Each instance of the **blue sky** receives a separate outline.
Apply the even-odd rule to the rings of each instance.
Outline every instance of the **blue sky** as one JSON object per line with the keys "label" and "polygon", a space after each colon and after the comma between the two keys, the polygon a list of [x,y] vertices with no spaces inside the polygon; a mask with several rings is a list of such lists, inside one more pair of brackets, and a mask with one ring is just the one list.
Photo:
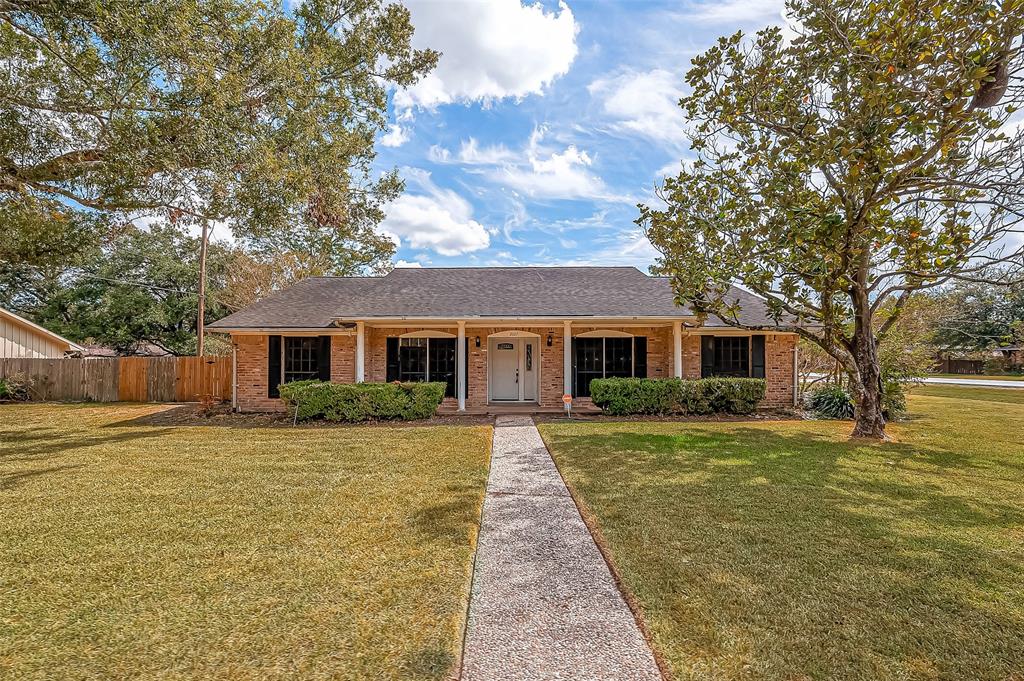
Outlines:
{"label": "blue sky", "polygon": [[399,169],[407,185],[406,193],[390,207],[381,229],[399,243],[396,259],[399,266],[610,264],[649,266],[657,255],[635,225],[638,202],[651,202],[655,184],[687,157],[683,114],[676,104],[684,89],[684,76],[691,58],[711,46],[718,36],[782,22],[782,3],[774,0],[726,0],[722,2],[599,2],[492,0],[407,0],[417,31],[414,44],[443,52],[438,69],[413,88],[392,93],[392,128],[379,140],[379,166]]}

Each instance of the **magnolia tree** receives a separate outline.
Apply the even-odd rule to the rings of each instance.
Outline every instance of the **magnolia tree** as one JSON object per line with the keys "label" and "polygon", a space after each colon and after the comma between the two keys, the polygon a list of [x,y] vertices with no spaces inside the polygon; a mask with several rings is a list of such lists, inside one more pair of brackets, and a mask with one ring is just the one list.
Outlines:
{"label": "magnolia tree", "polygon": [[833,357],[847,374],[856,404],[855,437],[885,438],[879,341],[889,334],[916,292],[954,281],[987,279],[991,266],[1009,267],[1011,282],[1021,281],[1023,253],[1019,236],[1024,207],[1024,137],[1014,115],[1024,96],[1020,78],[1024,4],[1022,0],[951,2],[908,0],[790,0],[787,6],[795,37],[778,28],[762,29],[751,41],[736,33],[694,60],[686,78],[691,92],[682,99],[695,158],[657,190],[662,205],[642,206],[638,221],[661,254],[657,268],[670,276],[678,296],[740,328],[736,305],[726,294],[734,281],[766,298],[775,323],[770,329],[794,331]]}

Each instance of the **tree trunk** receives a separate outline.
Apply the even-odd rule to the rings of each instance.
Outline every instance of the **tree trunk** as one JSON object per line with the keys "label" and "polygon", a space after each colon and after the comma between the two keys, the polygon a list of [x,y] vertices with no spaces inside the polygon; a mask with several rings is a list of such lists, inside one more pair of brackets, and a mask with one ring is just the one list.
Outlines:
{"label": "tree trunk", "polygon": [[205,314],[206,264],[209,233],[207,220],[203,220],[200,252],[198,294],[197,335],[197,354],[200,358],[204,356],[204,342],[205,326],[204,322]]}
{"label": "tree trunk", "polygon": [[854,317],[853,357],[857,368],[856,375],[851,375],[851,387],[855,401],[855,425],[851,437],[858,438],[886,439],[882,400],[883,393],[881,371],[877,350],[877,341],[874,331],[869,299],[865,288],[853,291]]}

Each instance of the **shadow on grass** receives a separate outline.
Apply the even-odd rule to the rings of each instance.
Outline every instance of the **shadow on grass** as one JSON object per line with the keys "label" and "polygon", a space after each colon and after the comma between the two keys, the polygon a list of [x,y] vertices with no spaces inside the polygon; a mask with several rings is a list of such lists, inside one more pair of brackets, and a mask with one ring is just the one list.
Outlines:
{"label": "shadow on grass", "polygon": [[990,464],[953,451],[894,443],[867,445],[837,440],[803,429],[790,435],[766,428],[732,427],[725,431],[689,426],[674,434],[623,431],[571,433],[545,432],[548,443],[578,495],[598,519],[618,567],[641,604],[668,659],[682,669],[748,667],[756,678],[932,678],[1008,678],[1024,669],[1024,574],[1019,538],[1024,524],[1020,479],[991,477]]}
{"label": "shadow on grass", "polygon": [[493,424],[493,417],[470,415],[461,416],[442,414],[429,419],[408,421],[390,420],[349,423],[314,421],[294,423],[292,418],[282,412],[266,413],[235,413],[223,410],[208,416],[201,413],[195,404],[180,404],[136,417],[106,424],[105,428],[146,427],[197,427],[238,429],[277,428],[304,430],[361,428],[372,427],[397,428],[410,428],[430,426],[469,427]]}
{"label": "shadow on grass", "polygon": [[165,428],[153,430],[137,430],[106,435],[93,435],[94,429],[84,429],[80,432],[70,432],[47,428],[35,428],[20,431],[0,433],[0,462],[9,461],[31,461],[79,449],[103,445],[127,444],[137,440],[158,437],[170,433],[171,429]]}
{"label": "shadow on grass", "polygon": [[66,470],[82,468],[85,464],[79,464],[75,465],[63,465],[46,468],[36,469],[31,469],[9,473],[0,473],[0,491],[10,490],[30,479],[39,477]]}
{"label": "shadow on grass", "polygon": [[411,519],[411,525],[418,533],[430,539],[461,546],[466,544],[468,531],[477,525],[479,520],[481,497],[479,488],[467,485],[449,485],[446,489],[448,500],[419,510]]}

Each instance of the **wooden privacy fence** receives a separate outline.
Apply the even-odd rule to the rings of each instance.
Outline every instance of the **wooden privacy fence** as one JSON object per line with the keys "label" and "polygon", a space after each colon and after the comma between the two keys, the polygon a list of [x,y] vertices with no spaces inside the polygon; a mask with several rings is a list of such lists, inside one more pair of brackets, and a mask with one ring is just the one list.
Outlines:
{"label": "wooden privacy fence", "polygon": [[118,357],[113,358],[65,359],[0,359],[0,378],[21,374],[32,380],[32,399],[54,401],[87,401],[110,402],[119,401],[184,402],[197,401],[207,396],[221,400],[230,400],[232,387],[231,357]]}
{"label": "wooden privacy fence", "polygon": [[979,375],[984,374],[985,364],[984,360],[958,359],[945,357],[941,359],[937,367],[939,372],[944,373],[970,375]]}

